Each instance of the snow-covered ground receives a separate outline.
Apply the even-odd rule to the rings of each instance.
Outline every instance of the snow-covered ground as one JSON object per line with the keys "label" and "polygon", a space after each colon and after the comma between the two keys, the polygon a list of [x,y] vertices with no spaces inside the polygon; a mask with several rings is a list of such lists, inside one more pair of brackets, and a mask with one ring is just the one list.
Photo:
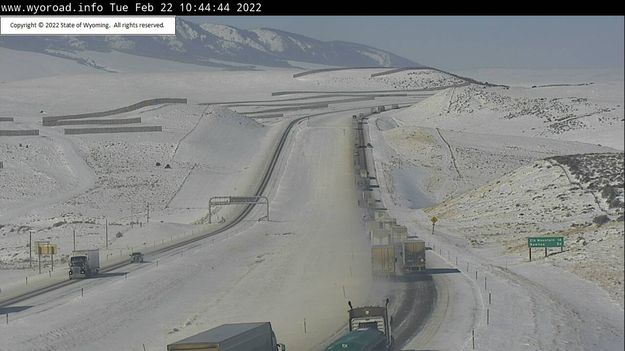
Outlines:
{"label": "snow-covered ground", "polygon": [[451,130],[477,133],[539,137],[599,144],[622,150],[624,137],[623,127],[623,80],[617,81],[597,82],[593,85],[540,88],[512,87],[489,87],[473,85],[449,89],[440,92],[433,97],[393,117],[402,126],[434,127]]}
{"label": "snow-covered ground", "polygon": [[[415,349],[472,349],[471,330],[475,330],[476,348],[491,350],[614,350],[623,348],[623,132],[623,83],[622,79],[573,87],[525,88],[489,88],[474,86],[447,89],[401,112],[387,112],[369,119],[374,154],[385,205],[398,220],[434,248],[431,254],[444,258],[448,265],[460,269],[462,273],[437,277],[438,298],[453,304],[447,309],[435,311],[431,322],[408,346]],[[546,259],[540,250],[535,250],[532,263],[527,260],[527,236],[565,236],[565,252],[554,249]],[[568,124],[570,129],[553,128],[554,123],[568,120],[582,122]],[[437,325],[454,330],[442,338],[435,330]],[[437,216],[436,233],[432,235],[430,217]],[[544,85],[554,82],[542,76]],[[452,286],[461,291],[447,292]],[[489,292],[494,302],[488,303]]]}
{"label": "snow-covered ground", "polygon": [[[2,154],[4,160],[1,209],[3,254],[2,259],[6,265],[10,260],[22,267],[28,258],[28,251],[24,245],[28,243],[30,229],[35,240],[50,240],[61,247],[61,260],[72,250],[72,231],[77,230],[79,248],[101,247],[104,242],[105,220],[109,223],[109,246],[118,247],[134,246],[148,240],[140,231],[136,234],[125,235],[135,224],[148,222],[148,209],[151,222],[196,223],[205,221],[208,200],[213,196],[232,194],[245,195],[245,191],[256,182],[254,174],[264,168],[268,151],[273,144],[279,128],[266,127],[250,119],[219,108],[176,104],[139,112],[143,123],[163,125],[163,133],[130,133],[69,136],[61,135],[60,127],[46,128],[45,138],[33,137],[7,140]],[[151,241],[163,238],[149,236]]]}
{"label": "snow-covered ground", "polygon": [[449,75],[433,70],[426,69],[406,70],[388,74],[371,77],[372,75],[390,71],[388,68],[370,68],[372,69],[343,70],[320,72],[302,76],[296,79],[313,85],[327,88],[354,89],[395,89],[399,90],[426,89],[448,87],[456,85],[462,85],[464,81]]}
{"label": "snow-covered ground", "polygon": [[96,71],[95,69],[87,66],[81,66],[73,62],[60,58],[53,57],[43,54],[30,52],[18,51],[5,48],[0,48],[0,85],[10,81],[49,76],[69,74],[87,73]]}
{"label": "snow-covered ground", "polygon": [[[103,246],[107,220],[109,225],[109,247],[130,247],[168,238],[155,234],[146,239],[141,226],[150,219],[151,231],[159,233],[158,222],[188,224],[206,222],[208,201],[213,195],[249,195],[258,181],[257,174],[266,167],[267,159],[288,119],[253,120],[220,107],[197,105],[201,102],[261,100],[276,103],[285,98],[289,104],[316,102],[309,94],[283,98],[270,97],[271,90],[297,90],[311,87],[291,77],[296,70],[262,72],[170,72],[168,65],[163,72],[123,74],[106,73],[54,76],[52,70],[33,80],[28,73],[20,79],[1,85],[2,116],[14,116],[15,122],[2,122],[2,129],[40,129],[40,136],[2,138],[0,158],[4,163],[0,188],[0,263],[23,269],[29,256],[27,246],[31,230],[34,240],[50,240],[60,246],[61,254],[56,258],[63,259],[73,248],[72,232],[77,231],[78,248]],[[41,117],[46,116],[102,111],[129,105],[143,99],[167,96],[188,98],[188,104],[172,104],[148,107],[117,115],[112,118],[141,117],[141,125],[160,125],[164,132],[107,134],[63,135],[63,127],[41,127]],[[404,97],[373,100],[368,98],[350,103],[333,103],[324,111],[347,109],[354,106],[398,103]],[[217,210],[218,220],[233,212],[228,208]],[[308,114],[311,109],[285,112],[287,116]]]}
{"label": "snow-covered ground", "polygon": [[[5,165],[1,172],[0,293],[7,296],[53,281],[66,279],[63,268],[73,247],[73,231],[79,248],[105,247],[105,229],[108,223],[109,251],[103,250],[101,258],[104,265],[124,258],[132,250],[146,251],[216,227],[221,223],[207,224],[207,203],[212,195],[252,195],[282,132],[292,116],[345,110],[325,118],[309,119],[289,141],[286,154],[271,184],[271,222],[255,222],[265,211],[259,207],[241,227],[184,252],[187,263],[180,265],[178,255],[148,256],[148,260],[159,260],[159,272],[151,266],[138,270],[143,278],[129,287],[92,281],[79,282],[87,290],[98,291],[84,307],[76,306],[72,289],[57,292],[51,306],[39,300],[27,302],[39,306],[22,314],[11,311],[13,326],[32,325],[24,333],[2,330],[2,348],[14,348],[83,349],[87,341],[90,349],[143,349],[162,349],[166,343],[228,321],[271,320],[280,338],[294,349],[316,349],[344,328],[346,298],[363,305],[370,302],[371,281],[367,238],[363,233],[360,210],[356,206],[351,163],[351,115],[378,105],[415,101],[415,97],[393,97],[336,104],[325,108],[286,112],[286,118],[254,120],[218,106],[197,104],[205,102],[258,100],[305,104],[312,94],[273,98],[270,93],[274,90],[309,90],[317,88],[292,78],[294,70],[268,72],[155,72],[147,74],[98,73],[61,76],[42,74],[42,78],[25,77],[1,85],[2,115],[15,117],[15,122],[2,122],[5,129],[40,129],[40,136],[3,138],[0,156]],[[186,97],[189,103],[152,106],[111,117],[116,118],[141,117],[141,125],[162,125],[163,132],[105,134],[63,135],[63,126],[42,127],[40,117],[109,110],[154,97]],[[49,258],[44,256],[43,275],[29,268],[28,240],[31,233],[33,240],[47,240],[59,245],[55,272],[49,275]],[[216,208],[214,220],[220,222],[230,220],[237,207]],[[40,321],[52,307],[59,317]],[[306,334],[297,320],[305,318],[307,325]],[[114,280],[122,274],[113,272],[106,279]],[[112,301],[125,301],[114,307]],[[93,308],[100,312],[93,318]],[[166,324],[149,322],[167,320]]]}
{"label": "snow-covered ground", "polygon": [[[269,187],[271,221],[255,221],[265,213],[259,206],[238,228],[180,250],[147,256],[148,264],[124,268],[98,279],[90,279],[23,303],[25,309],[10,310],[10,324],[0,328],[0,350],[111,350],[161,350],[168,343],[226,322],[271,320],[279,339],[292,350],[317,350],[345,327],[347,299],[358,305],[380,301],[370,274],[370,255],[353,184],[351,115],[376,105],[415,101],[411,97],[355,101],[326,108],[286,111],[286,118],[252,119],[217,106],[197,105],[203,102],[262,100],[270,104],[310,102],[310,94],[271,97],[271,91],[420,89],[453,85],[460,82],[439,72],[406,71],[371,79],[368,70],[345,70],[291,78],[299,69],[250,72],[187,72],[182,72],[58,74],[49,71],[13,78],[0,84],[0,116],[15,116],[15,122],[0,122],[3,129],[40,129],[41,137],[3,137],[0,143],[0,255],[0,295],[25,289],[24,276],[29,274],[32,284],[65,279],[64,274],[34,276],[27,266],[29,230],[35,240],[47,239],[59,244],[62,257],[72,249],[72,230],[76,229],[79,247],[104,247],[104,221],[108,220],[110,247],[102,262],[123,258],[131,248],[145,250],[217,227],[206,224],[207,200],[214,195],[248,195],[254,189],[281,132],[292,116],[342,111],[309,119],[296,127]],[[428,241],[430,268],[459,267],[460,273],[432,275],[437,287],[437,305],[427,326],[405,347],[413,349],[471,350],[471,330],[475,330],[478,348],[489,350],[613,350],[623,346],[622,291],[622,211],[608,203],[622,198],[622,180],[612,166],[596,174],[584,170],[604,159],[591,157],[586,160],[546,159],[557,155],[619,152],[623,147],[623,80],[575,87],[509,88],[472,86],[447,89],[403,111],[390,111],[370,120],[373,146],[384,203],[401,224]],[[189,103],[154,106],[121,115],[142,118],[142,125],[163,125],[163,132],[66,136],[61,127],[42,127],[41,116],[109,110],[154,97],[186,97]],[[539,234],[565,230],[567,251],[526,263],[522,240],[530,229]],[[564,131],[551,126],[562,121],[583,121]],[[598,226],[592,221],[607,210],[612,221]],[[441,218],[432,237],[428,219],[434,213]],[[215,216],[230,219],[236,207],[223,208]],[[493,323],[485,325],[486,308]],[[495,294],[489,306],[487,291]],[[150,203],[150,223],[145,224]]]}
{"label": "snow-covered ground", "polygon": [[561,88],[567,85],[588,85],[603,84],[611,82],[618,83],[623,81],[623,68],[615,68],[593,69],[586,68],[582,69],[523,69],[501,68],[484,68],[480,69],[461,70],[452,72],[461,76],[470,77],[479,81],[518,87],[524,87],[529,88],[533,86],[556,86],[561,85]]}
{"label": "snow-covered ground", "polygon": [[[29,302],[36,306],[15,314],[8,326],[0,331],[3,342],[0,349],[31,350],[35,349],[96,350],[124,349],[131,350],[163,350],[166,344],[223,323],[245,321],[270,320],[280,340],[294,350],[318,349],[318,345],[343,328],[348,298],[361,304],[369,303],[371,283],[368,238],[363,233],[360,210],[355,206],[356,200],[351,163],[350,115],[338,114],[317,122],[314,127],[301,126],[289,143],[289,152],[283,157],[269,193],[271,200],[271,221],[255,222],[254,218],[265,210],[260,208],[240,229],[226,233],[193,248],[148,258],[151,263],[131,270],[126,281],[124,274],[107,276],[108,283],[95,286],[94,279],[79,283],[85,288],[84,298],[76,294],[76,287],[55,293],[52,306],[37,300]],[[49,317],[41,320],[43,312]]]}
{"label": "snow-covered ground", "polygon": [[[506,250],[523,256],[527,255],[527,236],[563,236],[565,240],[565,253],[554,252],[546,260],[598,284],[613,296],[614,301],[622,305],[623,299],[623,208],[621,199],[615,207],[608,205],[600,189],[592,191],[584,184],[580,186],[576,177],[553,161],[538,161],[529,166],[524,166],[479,188],[447,201],[425,212],[442,219],[456,230],[463,233],[472,244],[477,247],[494,242],[503,246]],[[595,154],[596,159],[604,160],[603,164],[615,170],[621,170],[620,174],[609,178],[614,184],[622,200],[623,195],[622,183],[623,153],[618,154]],[[606,155],[613,155],[621,159],[619,163],[605,162]],[[600,220],[607,215],[606,224]],[[534,252],[539,259],[543,254]],[[608,177],[605,171],[602,178]]]}

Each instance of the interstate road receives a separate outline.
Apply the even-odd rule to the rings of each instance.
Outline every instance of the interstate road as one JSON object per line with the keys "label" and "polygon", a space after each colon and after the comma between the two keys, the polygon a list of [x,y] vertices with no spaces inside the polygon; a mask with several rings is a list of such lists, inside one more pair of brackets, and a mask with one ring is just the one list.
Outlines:
{"label": "interstate road", "polygon": [[[414,297],[430,295],[418,291],[427,291],[433,287],[430,280],[424,279],[420,290],[410,288],[411,283],[402,282],[409,288],[395,303],[398,307],[396,315],[396,322],[400,325],[406,325],[403,332],[398,327],[397,331],[400,338],[402,333],[408,337],[414,330],[414,319],[406,323],[402,320],[416,314],[413,311],[415,306],[428,307],[428,303],[415,303]],[[362,110],[374,106],[364,106],[338,111],[324,112],[294,119],[289,124],[282,134],[257,190],[256,194],[260,195],[264,192],[273,174],[290,133],[296,125],[309,117],[326,116],[326,120],[330,118],[326,115]],[[231,222],[221,228],[151,252],[150,256],[162,253],[170,256],[179,254],[198,245],[197,241],[207,238],[230,229],[243,220],[252,210],[253,206],[246,206],[242,212]],[[40,290],[29,293],[16,298],[11,301],[4,301],[0,307],[6,310],[12,309],[9,306],[31,298],[55,291],[65,286],[82,282],[90,288],[109,279],[88,279],[83,281],[64,281],[59,284],[53,285]],[[113,270],[128,266],[127,261],[107,267],[103,272],[103,277],[113,277],[123,275],[123,272],[116,274]],[[62,292],[58,291],[47,297],[51,298]],[[426,314],[422,312],[418,314],[424,320]]]}

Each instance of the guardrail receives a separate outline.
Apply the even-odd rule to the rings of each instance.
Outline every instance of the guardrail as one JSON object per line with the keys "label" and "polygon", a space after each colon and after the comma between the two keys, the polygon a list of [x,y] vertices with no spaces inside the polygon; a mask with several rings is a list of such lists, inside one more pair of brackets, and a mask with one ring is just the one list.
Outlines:
{"label": "guardrail", "polygon": [[187,104],[187,98],[158,98],[154,99],[144,100],[134,104],[127,106],[111,110],[79,114],[69,115],[54,116],[42,117],[42,122],[44,126],[52,126],[56,125],[56,122],[61,120],[76,119],[111,116],[112,115],[124,113],[140,109],[144,107],[163,104],[174,103],[178,103]]}
{"label": "guardrail", "polygon": [[39,135],[39,130],[0,130],[0,136],[24,136]]}
{"label": "guardrail", "polygon": [[354,68],[346,67],[330,68],[311,70],[294,74],[292,78],[297,78],[303,76],[318,73],[319,73],[344,70],[365,69],[382,69],[385,67],[381,67],[377,66],[378,67],[352,67]]}
{"label": "guardrail", "polygon": [[80,134],[85,134],[108,133],[113,133],[136,132],[162,132],[162,126],[139,126],[137,127],[113,127],[91,128],[80,128],[64,129],[64,134],[73,134],[71,135]]}
{"label": "guardrail", "polygon": [[98,124],[128,124],[141,123],[141,116],[136,118],[118,119],[90,119],[68,120],[63,120],[55,122],[57,126],[64,125],[75,125]]}

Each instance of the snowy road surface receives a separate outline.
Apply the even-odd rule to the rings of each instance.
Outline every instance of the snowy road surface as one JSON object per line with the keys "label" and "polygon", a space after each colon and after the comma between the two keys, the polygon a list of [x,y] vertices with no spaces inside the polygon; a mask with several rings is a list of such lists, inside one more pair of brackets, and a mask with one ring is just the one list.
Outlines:
{"label": "snowy road surface", "polygon": [[[127,276],[111,273],[106,277],[88,280],[44,296],[20,303],[25,309],[14,307],[8,324],[0,330],[3,341],[0,349],[13,350],[103,350],[118,349],[141,350],[144,344],[147,350],[162,350],[166,344],[220,324],[230,322],[271,320],[279,339],[295,351],[311,349],[341,329],[345,325],[347,299],[361,305],[380,298],[370,296],[371,287],[369,245],[356,203],[351,156],[350,114],[312,120],[291,137],[291,150],[285,156],[278,173],[279,183],[270,193],[272,222],[249,222],[245,230],[226,233],[183,252],[179,250],[147,259],[160,262],[140,265]],[[84,287],[85,295],[80,297],[79,287]]]}

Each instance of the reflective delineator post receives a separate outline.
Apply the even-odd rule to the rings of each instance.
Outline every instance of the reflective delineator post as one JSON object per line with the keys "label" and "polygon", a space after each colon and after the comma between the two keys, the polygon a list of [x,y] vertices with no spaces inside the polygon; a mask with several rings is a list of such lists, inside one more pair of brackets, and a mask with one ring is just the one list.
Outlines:
{"label": "reflective delineator post", "polygon": [[29,230],[29,264],[31,270],[32,268],[32,230]]}
{"label": "reflective delineator post", "polygon": [[105,234],[106,246],[107,251],[108,249],[109,244],[108,239],[108,220],[109,219],[105,218]]}

